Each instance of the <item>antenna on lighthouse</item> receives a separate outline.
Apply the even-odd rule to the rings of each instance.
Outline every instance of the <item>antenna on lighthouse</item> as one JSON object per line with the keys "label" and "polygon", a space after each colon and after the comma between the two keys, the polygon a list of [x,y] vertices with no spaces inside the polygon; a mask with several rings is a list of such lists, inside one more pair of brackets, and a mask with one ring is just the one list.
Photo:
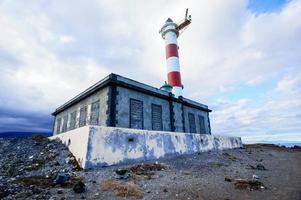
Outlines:
{"label": "antenna on lighthouse", "polygon": [[191,22],[191,15],[188,16],[188,7],[186,10],[184,21],[183,19],[180,23],[176,23],[178,24],[176,28],[179,32],[180,35],[187,27]]}
{"label": "antenna on lighthouse", "polygon": [[177,39],[178,37],[185,29],[191,22],[191,15],[188,16],[188,9],[186,9],[185,18],[179,23],[174,23],[172,19],[168,18],[163,26],[160,30],[159,32],[164,40],[165,40],[166,48],[167,73],[168,84],[165,83],[165,84],[160,88],[168,91],[172,90],[172,94],[176,97],[182,96],[183,84],[182,86],[181,79],[180,68],[178,52],[179,46],[178,48]]}

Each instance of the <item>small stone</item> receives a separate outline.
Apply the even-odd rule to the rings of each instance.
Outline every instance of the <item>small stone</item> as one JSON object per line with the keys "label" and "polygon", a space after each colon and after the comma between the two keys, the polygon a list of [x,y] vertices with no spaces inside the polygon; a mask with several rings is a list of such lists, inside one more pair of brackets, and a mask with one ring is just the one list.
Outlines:
{"label": "small stone", "polygon": [[1,199],[8,196],[9,194],[10,196],[10,193],[8,189],[9,188],[3,187],[5,186],[0,186],[0,199]]}
{"label": "small stone", "polygon": [[232,181],[230,178],[226,177],[225,176],[225,181],[229,182],[233,182]]}
{"label": "small stone", "polygon": [[257,175],[253,174],[252,176],[253,180],[258,180],[259,178]]}
{"label": "small stone", "polygon": [[266,170],[265,166],[261,164],[259,164],[255,167],[259,170]]}
{"label": "small stone", "polygon": [[168,192],[166,188],[165,189],[164,187],[163,192]]}
{"label": "small stone", "polygon": [[69,182],[70,176],[67,174],[58,174],[55,180],[55,184],[57,185],[61,185],[61,186],[66,184],[67,182],[68,180]]}
{"label": "small stone", "polygon": [[85,192],[86,188],[85,184],[81,181],[79,181],[74,185],[73,190],[75,193],[81,193]]}

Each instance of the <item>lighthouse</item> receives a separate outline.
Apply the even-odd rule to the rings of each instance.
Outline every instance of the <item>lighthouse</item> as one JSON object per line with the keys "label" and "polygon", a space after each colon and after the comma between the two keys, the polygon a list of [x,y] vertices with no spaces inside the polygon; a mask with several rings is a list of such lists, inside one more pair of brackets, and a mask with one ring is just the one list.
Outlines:
{"label": "lighthouse", "polygon": [[181,79],[180,66],[178,50],[179,48],[177,43],[177,39],[184,29],[186,27],[191,23],[191,16],[188,16],[188,9],[186,9],[186,13],[183,22],[179,23],[174,23],[172,19],[168,18],[163,26],[160,30],[159,32],[164,40],[165,40],[166,62],[167,70],[167,79],[168,85],[172,86],[172,91],[173,95],[177,98],[180,96],[182,96],[183,86]]}

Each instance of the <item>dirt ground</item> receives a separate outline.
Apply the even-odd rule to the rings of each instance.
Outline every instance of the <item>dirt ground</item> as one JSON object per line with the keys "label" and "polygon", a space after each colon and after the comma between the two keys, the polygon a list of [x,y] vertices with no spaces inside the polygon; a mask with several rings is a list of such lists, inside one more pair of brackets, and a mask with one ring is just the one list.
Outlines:
{"label": "dirt ground", "polygon": [[13,140],[0,140],[0,199],[6,200],[17,199],[48,199],[52,200],[75,199],[103,199],[107,200],[114,199],[182,199],[193,200],[197,199],[204,200],[279,200],[301,200],[301,149],[284,148],[272,145],[246,145],[245,148],[229,150],[197,153],[192,155],[184,155],[173,158],[121,166],[115,166],[91,170],[81,170],[73,163],[74,159],[66,147],[59,142],[36,138]]}
{"label": "dirt ground", "polygon": [[[165,169],[150,169],[146,166],[144,172],[133,171],[133,166],[136,170],[137,165],[111,167],[98,170],[88,171],[82,174],[85,178],[87,189],[85,193],[79,195],[71,194],[67,192],[57,197],[65,196],[68,199],[76,198],[97,199],[176,199],[233,200],[243,199],[245,200],[258,199],[301,200],[301,151],[273,146],[274,145],[248,145],[243,149],[228,150],[217,152],[207,152],[182,156],[175,158],[160,160],[156,163],[165,167]],[[263,185],[257,189],[243,188],[235,188],[237,179],[242,179],[253,180],[255,176]],[[119,168],[124,169],[129,172],[130,177],[120,180],[114,171]],[[155,165],[154,162],[148,162],[144,164]]]}

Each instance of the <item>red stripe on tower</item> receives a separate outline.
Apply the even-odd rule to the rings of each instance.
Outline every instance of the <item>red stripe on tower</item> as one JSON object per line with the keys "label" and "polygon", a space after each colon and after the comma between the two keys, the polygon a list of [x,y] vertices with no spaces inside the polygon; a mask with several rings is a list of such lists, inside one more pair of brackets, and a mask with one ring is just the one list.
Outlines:
{"label": "red stripe on tower", "polygon": [[170,57],[179,57],[178,54],[178,48],[177,44],[168,44],[166,47],[166,59],[168,59]]}
{"label": "red stripe on tower", "polygon": [[174,71],[173,72],[169,72],[168,75],[168,81],[169,85],[173,86],[174,87],[182,87],[181,78],[180,72]]}

